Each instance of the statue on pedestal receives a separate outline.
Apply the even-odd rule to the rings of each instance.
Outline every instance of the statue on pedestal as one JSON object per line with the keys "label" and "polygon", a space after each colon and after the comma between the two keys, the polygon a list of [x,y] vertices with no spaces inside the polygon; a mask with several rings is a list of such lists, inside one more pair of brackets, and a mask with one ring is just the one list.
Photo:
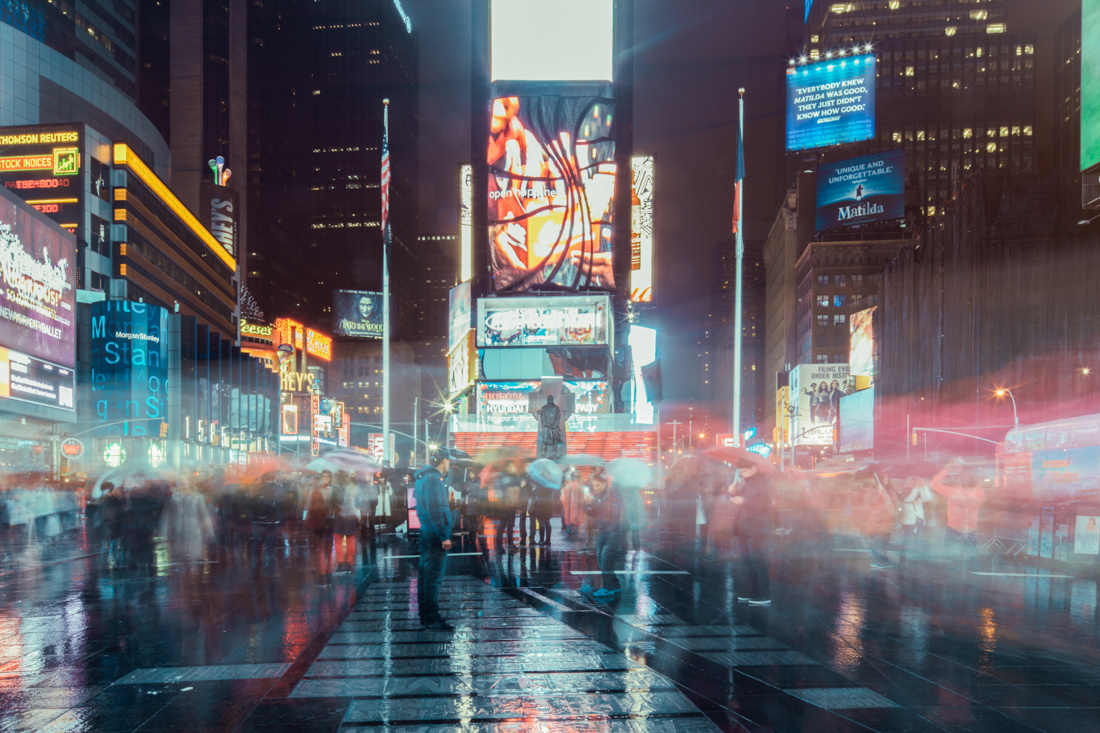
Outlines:
{"label": "statue on pedestal", "polygon": [[[566,455],[566,423],[573,410],[573,395],[562,385],[559,393],[561,405],[556,401],[553,393],[547,393],[558,390],[547,389],[548,385],[544,385],[542,389],[531,396],[530,411],[535,417],[538,425],[537,458],[547,458],[553,460],[558,460]],[[545,394],[545,403],[540,406],[538,400]]]}

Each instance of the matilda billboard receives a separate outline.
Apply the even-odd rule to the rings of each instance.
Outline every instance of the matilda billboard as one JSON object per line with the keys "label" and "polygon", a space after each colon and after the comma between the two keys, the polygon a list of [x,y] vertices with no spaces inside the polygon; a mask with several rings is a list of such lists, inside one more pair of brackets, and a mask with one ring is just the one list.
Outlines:
{"label": "matilda billboard", "polygon": [[904,217],[904,151],[897,150],[819,166],[817,174],[817,194],[816,227],[818,231]]}
{"label": "matilda billboard", "polygon": [[787,69],[787,119],[786,128],[787,150],[791,151],[822,147],[872,139],[875,134],[875,58],[872,54],[834,59],[802,66],[794,66]]}

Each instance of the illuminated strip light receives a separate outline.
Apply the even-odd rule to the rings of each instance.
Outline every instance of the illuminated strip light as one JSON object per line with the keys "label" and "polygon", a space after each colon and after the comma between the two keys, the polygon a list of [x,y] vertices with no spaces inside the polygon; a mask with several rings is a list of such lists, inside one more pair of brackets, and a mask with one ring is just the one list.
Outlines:
{"label": "illuminated strip light", "polygon": [[52,199],[30,200],[24,202],[29,205],[55,204],[78,203],[78,198],[65,198],[63,199]]}
{"label": "illuminated strip light", "polygon": [[[113,161],[115,165],[125,165],[195,234],[199,237],[208,248],[212,252],[231,270],[235,272],[237,268],[236,260],[215,240],[212,234],[202,226],[192,213],[125,143],[115,143],[113,147]],[[116,210],[116,221],[120,220]]]}

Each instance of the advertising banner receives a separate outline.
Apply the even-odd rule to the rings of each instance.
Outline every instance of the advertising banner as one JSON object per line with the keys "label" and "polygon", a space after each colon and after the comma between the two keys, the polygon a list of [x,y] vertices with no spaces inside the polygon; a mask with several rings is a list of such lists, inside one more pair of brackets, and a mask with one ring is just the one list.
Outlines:
{"label": "advertising banner", "polygon": [[0,344],[22,353],[72,368],[75,362],[75,286],[76,268],[75,243],[72,235],[62,231],[32,210],[20,205],[14,197],[6,192],[0,194],[0,309]]}
{"label": "advertising banner", "polygon": [[473,273],[473,166],[469,164],[460,164],[459,229],[460,251],[460,280],[466,281],[471,280]]}
{"label": "advertising banner", "polygon": [[898,150],[822,165],[817,170],[816,230],[820,231],[872,222],[903,218],[905,191],[904,151]]}
{"label": "advertising banner", "polygon": [[800,365],[790,372],[790,388],[791,398],[798,408],[791,420],[792,444],[797,445],[824,446],[833,444],[839,413],[840,400],[846,393],[849,374],[848,364],[814,364],[810,365]]}
{"label": "advertising banner", "polygon": [[14,351],[0,347],[0,397],[18,400],[34,404],[74,411],[74,396],[76,384],[74,370]]}
{"label": "advertising banner", "polygon": [[473,342],[473,331],[467,331],[466,338],[457,345],[448,355],[448,377],[449,395],[454,395],[463,391],[477,379],[477,367],[476,352]]}
{"label": "advertising banner", "polygon": [[306,353],[325,361],[330,361],[332,356],[332,338],[307,327],[305,338],[305,349]]}
{"label": "advertising banner", "polygon": [[874,450],[874,388],[868,388],[841,397],[838,432],[839,437],[838,452],[847,453]]}
{"label": "advertising banner", "polygon": [[807,65],[788,67],[787,72],[787,102],[786,149],[791,151],[822,147],[872,139],[875,134],[875,58],[872,54],[834,59]]}
{"label": "advertising banner", "polygon": [[[80,227],[83,221],[85,165],[83,153],[84,127],[78,124],[57,125],[38,125],[0,128],[0,180],[6,190],[80,238]],[[99,185],[109,185],[108,181]]]}
{"label": "advertising banner", "polygon": [[1081,49],[1080,128],[1081,132],[1080,165],[1082,171],[1100,168],[1100,0],[1082,0],[1081,9]]}
{"label": "advertising banner", "polygon": [[1084,494],[1100,483],[1100,446],[1087,446],[1086,447],[1057,450],[1035,451],[1031,453],[1032,467],[1032,485],[1034,498],[1044,501],[1061,501],[1077,498],[1079,493]]}
{"label": "advertising banner", "polygon": [[492,80],[553,81],[611,81],[613,68],[614,0],[556,0],[550,5],[540,0],[492,0],[490,21],[491,39],[490,71]]}
{"label": "advertising banner", "polygon": [[777,389],[776,394],[775,409],[776,427],[775,443],[782,445],[788,443],[790,438],[790,390],[789,386],[784,386]]}
{"label": "advertising banner", "polygon": [[631,226],[631,271],[630,275],[631,301],[651,303],[654,274],[654,234],[653,217],[654,185],[654,160],[652,156],[633,156],[632,161],[632,203]]}
{"label": "advertising banner", "polygon": [[105,435],[155,435],[159,429],[159,421],[168,421],[168,391],[169,353],[168,334],[169,314],[167,310],[147,303],[127,301],[104,301],[91,304],[91,372],[90,387],[93,407],[92,426],[102,422]]}
{"label": "advertising banner", "polygon": [[610,298],[605,295],[595,296],[573,296],[506,298],[483,298],[478,300],[477,347],[524,346],[579,346],[606,345],[611,343]]}
{"label": "advertising banner", "polygon": [[849,321],[850,341],[849,367],[851,376],[865,376],[870,378],[870,384],[874,385],[874,345],[873,316],[877,305],[852,314]]}
{"label": "advertising banner", "polygon": [[335,290],[333,296],[333,320],[336,325],[334,331],[337,336],[348,338],[381,339],[383,335],[383,321],[382,292],[347,290]]}
{"label": "advertising banner", "polygon": [[459,344],[464,342],[466,336],[472,329],[472,300],[471,281],[465,281],[449,291],[449,350],[455,349]]}
{"label": "advertising banner", "polygon": [[1094,555],[1100,554],[1100,516],[1086,516],[1078,515],[1075,519],[1074,546],[1074,554]]}
{"label": "advertising banner", "polygon": [[599,97],[544,96],[502,97],[493,101],[487,150],[489,244],[495,290],[523,291],[547,282],[567,288],[614,288],[611,239],[612,207],[616,173],[612,129],[613,105],[610,99]]}
{"label": "advertising banner", "polygon": [[214,238],[226,251],[232,257],[237,258],[239,238],[239,221],[240,209],[238,192],[226,186],[204,182],[199,185],[202,204],[202,224],[210,231]]}
{"label": "advertising banner", "polygon": [[541,384],[539,381],[524,381],[520,382],[481,382],[477,384],[477,406],[478,420],[485,420],[489,421],[529,414],[529,395],[538,390]]}

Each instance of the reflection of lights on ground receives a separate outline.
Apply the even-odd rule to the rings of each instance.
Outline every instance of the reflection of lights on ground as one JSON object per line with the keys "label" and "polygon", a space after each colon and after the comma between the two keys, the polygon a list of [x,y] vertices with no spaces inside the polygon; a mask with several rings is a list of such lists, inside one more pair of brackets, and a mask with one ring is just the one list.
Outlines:
{"label": "reflection of lights on ground", "polygon": [[863,599],[849,591],[844,593],[837,617],[836,629],[830,636],[834,644],[833,655],[833,662],[841,673],[852,675],[858,672],[864,652],[862,636],[866,619],[866,610],[863,604]]}
{"label": "reflection of lights on ground", "polygon": [[979,630],[981,638],[981,653],[979,657],[978,668],[984,671],[991,669],[993,665],[992,653],[996,651],[996,628],[995,611],[987,606],[979,611],[980,619]]}

